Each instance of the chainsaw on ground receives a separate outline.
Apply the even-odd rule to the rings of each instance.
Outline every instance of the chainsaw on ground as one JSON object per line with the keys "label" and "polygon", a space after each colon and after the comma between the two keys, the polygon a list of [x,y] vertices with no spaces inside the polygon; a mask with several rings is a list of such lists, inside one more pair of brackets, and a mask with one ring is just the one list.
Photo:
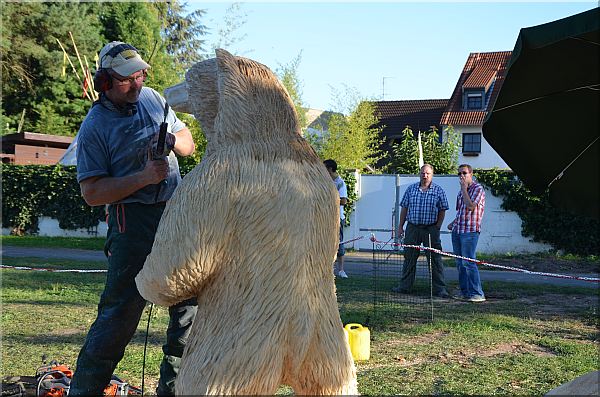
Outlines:
{"label": "chainsaw on ground", "polygon": [[[42,357],[44,364],[37,369],[35,376],[9,376],[2,379],[1,397],[63,397],[68,396],[73,372],[68,365],[61,364],[54,360],[47,365]],[[114,375],[104,390],[103,395],[108,397],[142,395],[141,389],[133,386]]]}

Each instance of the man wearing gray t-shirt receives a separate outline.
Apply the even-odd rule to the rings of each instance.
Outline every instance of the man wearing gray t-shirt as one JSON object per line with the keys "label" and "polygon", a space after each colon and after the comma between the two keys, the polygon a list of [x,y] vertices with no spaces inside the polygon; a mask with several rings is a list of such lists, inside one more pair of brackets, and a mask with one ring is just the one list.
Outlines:
{"label": "man wearing gray t-shirt", "polygon": [[[94,87],[100,94],[99,100],[92,106],[79,130],[77,148],[77,177],[84,200],[91,206],[108,205],[107,223],[109,227],[105,247],[108,263],[108,272],[105,287],[98,305],[98,314],[88,333],[78,357],[76,369],[70,386],[69,395],[102,395],[112,375],[137,327],[146,303],[139,293],[134,280],[151,250],[156,230],[167,201],[181,180],[176,154],[183,156],[191,155],[196,150],[190,131],[169,108],[166,120],[168,126],[164,148],[159,148],[156,143],[160,126],[164,119],[166,102],[155,90],[143,86],[149,66],[133,46],[120,42],[111,42],[102,49],[99,56],[100,68],[94,76]],[[175,378],[183,351],[197,307],[196,300],[192,299],[169,308],[170,318],[156,395],[173,395]]]}
{"label": "man wearing gray t-shirt", "polygon": [[345,246],[342,244],[344,239],[343,230],[345,220],[344,205],[346,205],[348,197],[347,191],[347,187],[344,181],[337,172],[337,163],[332,159],[328,159],[323,162],[337,189],[340,201],[339,203],[340,207],[340,218],[339,239],[340,243],[338,247],[337,257],[338,269],[337,275],[341,278],[348,278],[348,277],[344,269],[344,264]]}

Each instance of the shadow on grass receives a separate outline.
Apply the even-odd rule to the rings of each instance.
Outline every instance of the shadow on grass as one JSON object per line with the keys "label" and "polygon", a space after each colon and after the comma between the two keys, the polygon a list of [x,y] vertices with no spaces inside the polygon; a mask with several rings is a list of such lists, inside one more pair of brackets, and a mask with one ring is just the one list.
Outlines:
{"label": "shadow on grass", "polygon": [[[16,305],[29,306],[33,307],[38,306],[57,307],[57,303],[61,306],[65,306],[75,308],[88,308],[94,302],[84,301],[77,302],[71,301],[60,301],[48,299],[31,301],[32,300],[7,299],[3,299],[3,304],[8,305]],[[97,304],[97,298],[95,303]]]}
{"label": "shadow on grass", "polygon": [[[87,327],[85,330],[75,329],[77,330],[67,330],[53,331],[57,333],[40,332],[38,335],[3,335],[3,343],[7,345],[20,345],[24,344],[28,346],[35,345],[39,346],[56,345],[71,345],[82,346],[88,331]],[[161,347],[166,341],[166,330],[151,330],[148,336],[148,346],[156,346]],[[133,344],[143,345],[146,340],[145,330],[139,329],[134,335],[130,343]]]}
{"label": "shadow on grass", "polygon": [[25,271],[4,269],[2,272],[2,280],[3,288],[9,288],[14,291],[18,291],[20,295],[28,296],[31,292],[40,291],[51,291],[55,289],[67,291],[72,294],[85,293],[97,294],[102,291],[106,277],[106,273],[62,273],[39,271]]}
{"label": "shadow on grass", "polygon": [[[447,321],[480,322],[484,318],[503,317],[500,321],[492,320],[493,326],[503,328],[517,333],[524,324],[505,320],[511,317],[527,320],[579,320],[583,317],[589,317],[593,326],[593,314],[598,312],[598,290],[583,288],[503,282],[486,282],[484,287],[486,292],[487,301],[479,303],[471,303],[453,299],[430,298],[429,284],[424,280],[417,280],[409,294],[398,294],[391,292],[391,288],[398,282],[394,277],[374,279],[369,276],[355,276],[350,280],[336,281],[341,318],[344,323],[357,322],[374,328],[379,331],[396,330],[407,324],[424,324],[432,322]],[[449,291],[456,287],[456,282],[449,282]]]}

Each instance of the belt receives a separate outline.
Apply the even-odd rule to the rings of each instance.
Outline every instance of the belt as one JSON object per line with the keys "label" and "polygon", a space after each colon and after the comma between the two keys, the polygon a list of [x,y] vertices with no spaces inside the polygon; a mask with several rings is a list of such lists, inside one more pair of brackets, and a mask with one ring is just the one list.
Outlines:
{"label": "belt", "polygon": [[166,201],[160,201],[162,202],[150,203],[149,204],[138,202],[131,202],[114,204],[110,204],[109,206],[120,205],[126,205],[124,206],[131,205],[137,205],[151,207],[163,207],[166,205]]}
{"label": "belt", "polygon": [[409,223],[409,224],[416,227],[423,228],[434,226],[437,223],[427,224],[414,224],[410,222]]}

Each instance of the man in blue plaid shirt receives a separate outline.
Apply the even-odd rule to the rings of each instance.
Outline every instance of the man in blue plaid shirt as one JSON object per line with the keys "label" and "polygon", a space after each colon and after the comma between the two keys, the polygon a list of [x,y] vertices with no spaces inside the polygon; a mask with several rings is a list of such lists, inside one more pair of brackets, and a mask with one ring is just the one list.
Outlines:
{"label": "man in blue plaid shirt", "polygon": [[[404,237],[404,244],[429,246],[431,240],[431,247],[441,251],[440,229],[449,206],[445,192],[440,186],[432,182],[434,171],[432,165],[424,164],[420,170],[420,182],[410,185],[407,189],[400,204],[401,209],[398,234],[400,238]],[[407,293],[415,282],[416,264],[420,250],[411,248],[404,248],[405,257],[400,284],[391,291],[399,293]],[[427,251],[431,261],[433,293],[436,297],[449,298],[444,279],[442,258],[440,254]],[[406,231],[404,233],[404,224],[408,220]]]}

